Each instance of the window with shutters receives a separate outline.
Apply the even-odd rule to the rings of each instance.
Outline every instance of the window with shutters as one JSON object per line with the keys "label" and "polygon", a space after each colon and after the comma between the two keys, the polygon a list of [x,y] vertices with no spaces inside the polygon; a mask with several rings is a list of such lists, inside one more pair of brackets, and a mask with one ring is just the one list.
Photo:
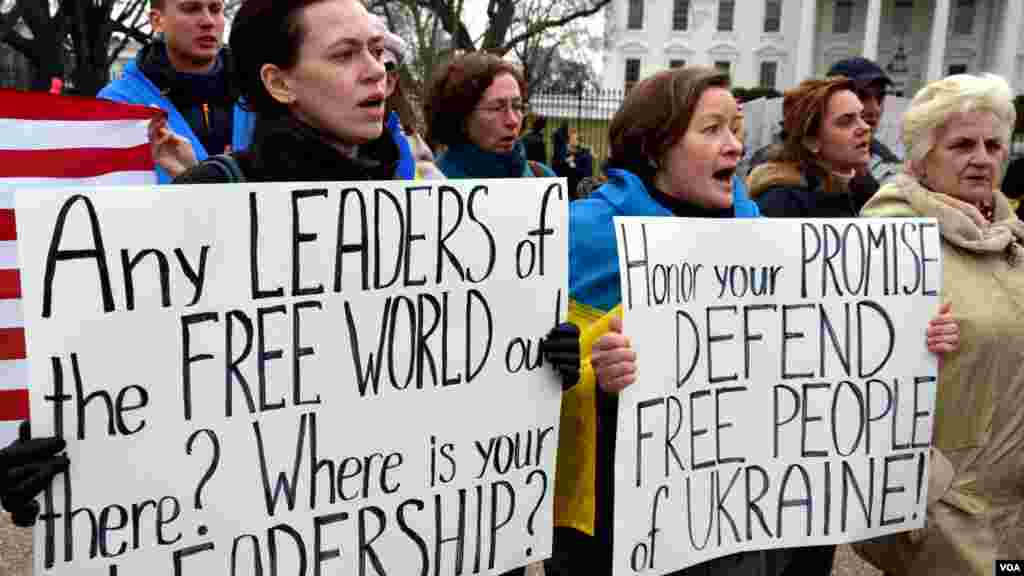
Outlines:
{"label": "window with shutters", "polygon": [[640,74],[640,69],[641,61],[638,59],[631,58],[626,59],[625,68],[625,79],[624,88],[627,92],[638,82]]}
{"label": "window with shutters", "polygon": [[766,0],[765,5],[765,16],[763,30],[766,33],[776,33],[781,31],[781,0]]}
{"label": "window with shutters", "polygon": [[969,35],[973,34],[974,23],[976,10],[976,4],[975,0],[958,0],[957,5],[954,24],[954,32],[958,35]]}
{"label": "window with shutters", "polygon": [[673,30],[680,31],[688,30],[690,1],[688,0],[674,0],[673,9]]}
{"label": "window with shutters", "polygon": [[733,31],[734,22],[735,0],[720,0],[719,5],[718,22],[717,31]]}
{"label": "window with shutters", "polygon": [[896,36],[905,36],[909,34],[911,30],[911,25],[913,17],[913,0],[896,0],[894,8],[892,27],[893,31]]}
{"label": "window with shutters", "polygon": [[644,11],[644,0],[629,0],[629,6],[627,28],[633,30],[637,30],[642,29],[643,25]]}
{"label": "window with shutters", "polygon": [[854,4],[852,0],[837,0],[835,4],[835,9],[833,23],[833,34],[849,34],[851,30],[853,10]]}
{"label": "window with shutters", "polygon": [[774,89],[776,86],[778,67],[778,63],[774,61],[766,61],[761,63],[760,68],[759,84],[761,87]]}

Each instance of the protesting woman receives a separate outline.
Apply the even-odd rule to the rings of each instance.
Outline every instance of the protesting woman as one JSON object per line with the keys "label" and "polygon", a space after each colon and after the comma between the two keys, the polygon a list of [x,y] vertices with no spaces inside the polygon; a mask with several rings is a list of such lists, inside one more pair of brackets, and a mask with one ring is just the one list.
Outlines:
{"label": "protesting woman", "polygon": [[[613,501],[612,486],[618,391],[633,382],[633,374],[614,374],[616,367],[606,368],[609,355],[627,357],[633,353],[623,342],[618,350],[590,354],[591,344],[608,327],[621,338],[619,275],[613,216],[746,218],[758,216],[758,208],[734,187],[734,173],[743,147],[730,129],[738,109],[729,89],[728,75],[710,68],[688,67],[661,72],[635,85],[612,120],[609,132],[611,156],[607,182],[586,198],[570,204],[570,319],[584,335],[578,345],[566,327],[549,337],[549,359],[567,380],[582,371],[580,381],[563,396],[555,496],[555,546],[547,574],[610,574],[612,562]],[[774,575],[780,572],[772,553],[755,552],[719,559],[700,566],[701,574]],[[574,349],[583,351],[583,364],[570,352]]]}
{"label": "protesting woman", "polygon": [[853,82],[841,76],[822,80],[807,80],[785,94],[783,103],[785,141],[769,153],[769,161],[756,167],[747,178],[750,195],[758,204],[763,214],[770,217],[856,217],[867,198],[864,190],[857,188],[862,179],[855,178],[858,173],[866,170],[870,159],[871,129],[861,116],[863,106],[853,90]]}
{"label": "protesting woman", "polygon": [[[574,361],[582,373],[578,384],[564,396],[555,505],[556,515],[555,562],[573,571],[586,566],[590,573],[608,573],[611,562],[611,484],[617,408],[616,394],[636,381],[636,356],[622,330],[618,262],[612,218],[616,216],[672,216],[714,218],[747,218],[760,216],[734,175],[742,148],[732,129],[737,113],[737,104],[728,90],[728,76],[710,68],[689,67],[663,72],[641,82],[632,90],[610,125],[612,161],[608,183],[594,192],[589,199],[573,202],[570,211],[570,318],[582,334],[577,345],[563,326],[549,336],[549,360],[565,379],[572,376]],[[743,554],[715,560],[697,567],[701,574],[748,574],[825,575],[831,573],[831,554],[820,563],[821,555],[812,551],[806,564],[804,548]],[[929,326],[927,340],[931,352],[945,352],[956,347],[957,331],[942,315]],[[581,362],[569,352],[574,349],[584,356]]]}
{"label": "protesting woman", "polygon": [[[769,153],[769,161],[756,167],[748,177],[750,194],[766,217],[807,218],[852,218],[857,216],[869,193],[862,186],[868,179],[856,177],[866,172],[871,156],[871,129],[862,118],[863,107],[851,81],[843,76],[821,80],[807,80],[785,93],[783,107],[785,141]],[[795,556],[786,574],[823,574],[832,569],[836,546],[805,547]],[[956,328],[948,308],[943,308],[935,322],[953,332]]]}
{"label": "protesting woman", "polygon": [[955,75],[928,85],[915,95],[903,118],[902,135],[907,153],[905,173],[880,189],[864,208],[862,215],[876,217],[935,217],[942,240],[942,299],[951,304],[961,327],[960,350],[946,355],[941,369],[933,427],[933,447],[929,473],[927,520],[923,529],[856,544],[858,553],[892,576],[933,574],[975,576],[992,575],[997,559],[1024,559],[1024,380],[1024,225],[1011,211],[999,184],[1007,158],[1015,114],[1009,85],[999,76]]}
{"label": "protesting woman", "polygon": [[526,106],[523,96],[526,88],[524,78],[516,66],[492,54],[474,52],[457,55],[440,67],[431,80],[426,115],[429,142],[446,147],[436,163],[447,178],[487,178],[554,177],[554,172],[544,164],[528,161],[519,135]]}
{"label": "protesting woman", "polygon": [[[360,1],[356,0],[246,0],[233,21],[229,43],[236,62],[237,79],[246,106],[257,114],[251,148],[231,155],[245,181],[326,181],[408,179],[414,176],[415,163],[407,160],[408,148],[383,129],[387,115],[387,75],[382,59],[385,48],[384,36]],[[197,165],[175,179],[175,184],[238,181],[228,171],[233,167],[215,159]]]}

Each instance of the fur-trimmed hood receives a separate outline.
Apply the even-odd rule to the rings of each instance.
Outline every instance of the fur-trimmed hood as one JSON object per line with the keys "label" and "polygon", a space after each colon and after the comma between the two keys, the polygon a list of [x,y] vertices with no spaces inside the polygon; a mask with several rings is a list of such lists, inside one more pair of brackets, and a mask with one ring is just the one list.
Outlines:
{"label": "fur-trimmed hood", "polygon": [[758,166],[748,175],[747,180],[748,193],[751,198],[756,198],[767,189],[777,186],[809,188],[809,185],[798,164],[789,162],[767,162]]}
{"label": "fur-trimmed hood", "polygon": [[770,161],[755,168],[749,175],[747,180],[750,198],[756,198],[768,189],[776,187],[791,188],[800,188],[810,191],[817,190],[826,194],[844,194],[850,191],[850,177],[846,177],[833,173],[829,173],[815,166],[824,176],[819,178],[812,174],[808,175],[808,170],[796,162]]}

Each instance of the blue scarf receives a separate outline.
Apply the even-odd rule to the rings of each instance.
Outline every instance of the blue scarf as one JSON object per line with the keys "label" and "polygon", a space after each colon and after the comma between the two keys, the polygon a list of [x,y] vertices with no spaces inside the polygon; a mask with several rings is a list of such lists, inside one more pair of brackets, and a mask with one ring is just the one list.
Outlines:
{"label": "blue scarf", "polygon": [[527,176],[533,176],[526,158],[524,146],[518,141],[511,152],[505,153],[496,153],[484,150],[469,142],[452,145],[437,159],[437,165],[446,177],[453,179],[468,178],[517,178]]}

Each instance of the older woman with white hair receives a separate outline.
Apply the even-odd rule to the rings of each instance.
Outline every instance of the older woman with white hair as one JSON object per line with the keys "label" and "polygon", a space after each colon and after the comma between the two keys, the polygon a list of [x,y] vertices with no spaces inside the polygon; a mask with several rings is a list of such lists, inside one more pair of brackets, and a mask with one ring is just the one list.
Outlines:
{"label": "older woman with white hair", "polygon": [[1005,165],[1015,113],[1007,81],[995,75],[955,75],[925,86],[913,99],[903,119],[903,138],[907,154],[904,173],[882,188],[865,206],[861,215],[873,217],[936,217],[942,239],[942,296],[959,322],[960,349],[946,355],[940,371],[928,492],[928,513],[925,529],[856,544],[859,554],[891,575],[991,575],[996,559],[1024,559],[1024,246],[1024,224],[1015,216],[999,186]]}

